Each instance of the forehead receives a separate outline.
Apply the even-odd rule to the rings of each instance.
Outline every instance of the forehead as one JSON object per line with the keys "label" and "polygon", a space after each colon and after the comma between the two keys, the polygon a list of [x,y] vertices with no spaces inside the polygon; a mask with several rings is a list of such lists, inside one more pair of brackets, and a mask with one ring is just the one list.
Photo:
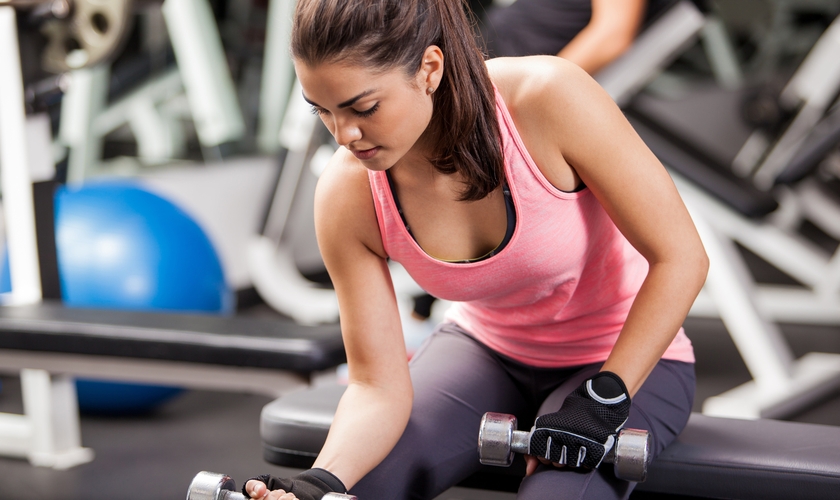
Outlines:
{"label": "forehead", "polygon": [[305,95],[308,99],[326,106],[330,102],[339,102],[358,94],[375,88],[383,91],[396,89],[413,84],[411,80],[401,68],[382,69],[340,61],[334,62],[323,62],[313,65],[295,61],[294,66]]}

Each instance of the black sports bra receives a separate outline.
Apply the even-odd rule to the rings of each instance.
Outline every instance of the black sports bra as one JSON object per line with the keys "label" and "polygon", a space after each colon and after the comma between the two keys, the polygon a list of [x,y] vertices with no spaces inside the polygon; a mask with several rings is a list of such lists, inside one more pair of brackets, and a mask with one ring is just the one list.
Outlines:
{"label": "black sports bra", "polygon": [[[474,259],[466,259],[446,262],[461,263],[469,263],[481,261],[489,258],[497,254],[506,247],[514,232],[516,224],[516,214],[511,194],[507,184],[503,184],[502,187],[505,203],[507,216],[507,226],[505,235],[501,243],[494,249],[484,255]],[[390,171],[386,170],[386,175],[394,202],[406,229],[416,243],[416,238],[413,234],[405,218],[401,205],[397,196],[394,184],[391,176]]]}

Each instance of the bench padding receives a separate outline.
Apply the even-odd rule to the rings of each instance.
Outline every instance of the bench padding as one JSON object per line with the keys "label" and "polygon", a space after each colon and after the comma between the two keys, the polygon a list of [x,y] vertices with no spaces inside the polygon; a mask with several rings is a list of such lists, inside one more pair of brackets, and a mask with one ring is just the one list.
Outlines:
{"label": "bench padding", "polygon": [[67,308],[58,304],[45,303],[38,306],[0,307],[0,349],[151,359],[220,365],[278,369],[306,373],[328,369],[344,362],[345,356],[339,325],[304,326],[285,319],[217,316],[206,314],[177,314]]}
{"label": "bench padding", "polygon": [[714,498],[749,499],[840,499],[840,427],[769,420],[745,420],[725,419],[693,414],[685,431],[656,460],[647,481],[639,486],[640,490]]}
{"label": "bench padding", "polygon": [[[752,421],[716,418],[693,413],[686,429],[652,464],[647,481],[637,486],[640,491],[707,498],[783,500],[802,498],[817,500],[840,498],[840,427],[767,420]],[[323,445],[344,387],[329,385],[294,393],[269,403],[262,411],[261,432],[265,460],[275,464],[290,467],[309,467]],[[512,468],[485,468],[481,476],[469,479],[469,486],[510,490]],[[487,476],[488,470],[496,471],[498,482]]]}

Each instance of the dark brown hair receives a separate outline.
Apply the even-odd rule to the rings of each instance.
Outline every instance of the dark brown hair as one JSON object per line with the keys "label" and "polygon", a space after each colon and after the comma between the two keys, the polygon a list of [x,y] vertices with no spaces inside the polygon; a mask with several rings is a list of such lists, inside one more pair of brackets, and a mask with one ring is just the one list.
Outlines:
{"label": "dark brown hair", "polygon": [[446,174],[461,173],[467,183],[461,197],[462,201],[482,199],[499,186],[504,174],[494,90],[462,0],[300,0],[296,7],[290,48],[294,58],[308,65],[342,60],[386,71],[395,68],[401,68],[411,77],[420,69],[425,50],[433,44],[441,48],[445,59],[444,73],[439,87],[433,95],[434,110],[428,131],[437,149],[430,161],[438,171]]}

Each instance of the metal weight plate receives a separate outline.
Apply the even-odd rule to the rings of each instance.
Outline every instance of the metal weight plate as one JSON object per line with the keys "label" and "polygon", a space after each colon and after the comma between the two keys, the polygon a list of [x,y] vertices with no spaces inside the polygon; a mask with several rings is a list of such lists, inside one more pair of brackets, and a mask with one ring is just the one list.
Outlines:
{"label": "metal weight plate", "polygon": [[188,490],[187,500],[218,500],[223,491],[235,491],[236,487],[234,482],[229,476],[222,474],[214,473],[206,471],[202,471],[195,476]]}
{"label": "metal weight plate", "polygon": [[42,65],[45,70],[56,73],[60,73],[92,66],[108,60],[120,49],[130,30],[131,25],[133,0],[71,0],[69,15],[62,19],[51,19],[44,23],[42,30],[48,40],[42,59]]}
{"label": "metal weight plate", "polygon": [[635,482],[645,482],[647,471],[651,461],[651,438],[647,431],[632,429],[623,429],[620,433],[615,445],[615,455],[613,461],[616,476],[622,479]]}
{"label": "metal weight plate", "polygon": [[513,460],[513,453],[511,446],[514,431],[517,426],[517,421],[515,416],[507,414],[488,412],[482,418],[479,432],[478,445],[479,459],[481,464],[507,467],[511,465]]}

